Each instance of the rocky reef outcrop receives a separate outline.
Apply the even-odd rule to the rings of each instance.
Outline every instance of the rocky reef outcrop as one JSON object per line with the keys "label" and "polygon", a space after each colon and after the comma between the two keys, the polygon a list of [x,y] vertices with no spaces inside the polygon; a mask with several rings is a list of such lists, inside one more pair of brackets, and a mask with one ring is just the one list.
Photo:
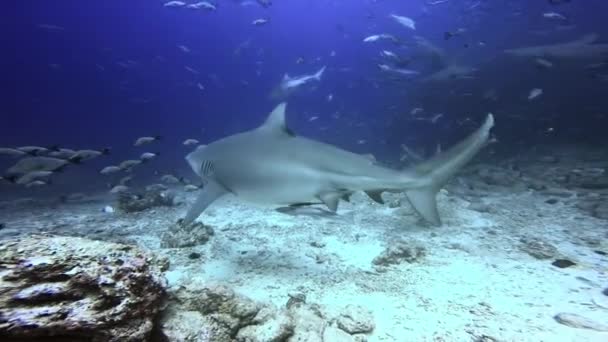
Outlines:
{"label": "rocky reef outcrop", "polygon": [[167,261],[153,256],[133,246],[91,240],[82,238],[50,236],[32,236],[0,242],[0,340],[24,339],[30,341],[45,341],[52,336],[54,340],[79,341],[145,341],[151,336],[154,321],[163,305],[165,282],[161,272],[168,267]]}
{"label": "rocky reef outcrop", "polygon": [[307,303],[299,296],[297,300],[289,299],[286,306],[281,308],[256,302],[223,285],[189,284],[178,289],[172,294],[173,300],[162,320],[160,330],[167,341],[210,341],[225,342],[229,341],[252,342],[294,342],[298,341],[315,342],[344,342],[367,341],[366,333],[372,332],[375,326],[372,314],[363,308],[351,305],[344,308],[336,318],[327,317],[319,306]]}

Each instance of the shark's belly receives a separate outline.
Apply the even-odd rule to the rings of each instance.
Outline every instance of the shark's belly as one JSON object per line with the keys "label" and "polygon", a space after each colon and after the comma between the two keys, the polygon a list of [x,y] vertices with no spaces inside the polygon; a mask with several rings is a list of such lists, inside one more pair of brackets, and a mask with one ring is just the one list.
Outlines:
{"label": "shark's belly", "polygon": [[317,201],[318,195],[324,191],[327,187],[326,182],[319,177],[319,174],[310,169],[289,167],[285,165],[280,168],[253,168],[245,175],[240,175],[231,179],[226,180],[226,185],[235,195],[241,199],[256,203],[287,205],[287,204]]}

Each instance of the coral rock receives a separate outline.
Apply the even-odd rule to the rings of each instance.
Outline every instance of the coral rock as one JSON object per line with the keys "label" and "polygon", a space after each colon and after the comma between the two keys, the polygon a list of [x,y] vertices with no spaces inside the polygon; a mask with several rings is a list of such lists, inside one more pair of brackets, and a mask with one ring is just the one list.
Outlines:
{"label": "coral rock", "polygon": [[386,266],[400,263],[403,261],[410,263],[416,262],[426,254],[425,248],[414,243],[402,241],[400,241],[388,247],[379,255],[373,259],[372,264],[380,266]]}
{"label": "coral rock", "polygon": [[193,342],[211,342],[211,334],[206,326],[207,322],[202,314],[196,311],[172,311],[174,312],[164,314],[164,317],[161,323],[161,329],[168,341]]}
{"label": "coral rock", "polygon": [[148,338],[152,330],[153,322],[163,303],[165,282],[161,274],[167,265],[166,260],[158,259],[132,246],[71,237],[35,236],[0,242],[0,339],[16,338],[39,340],[51,336],[72,341],[141,341]]}
{"label": "coral rock", "polygon": [[181,221],[181,220],[169,227],[169,228],[161,237],[161,248],[179,248],[190,247],[205,244],[214,234],[213,227],[197,222],[185,225]]}
{"label": "coral rock", "polygon": [[281,312],[267,307],[260,310],[253,321],[255,324],[247,326],[239,330],[236,339],[237,341],[256,342],[273,342],[286,341],[293,333],[294,325],[290,317],[282,311]]}
{"label": "coral rock", "polygon": [[[255,302],[247,298],[237,294],[231,289],[223,285],[204,287],[200,287],[196,285],[189,285],[178,290],[174,295],[179,301],[170,311],[175,313],[185,311],[196,311],[202,315],[204,323],[189,332],[181,332],[181,334],[196,335],[203,326],[206,332],[210,337],[210,341],[233,341],[240,329],[249,325],[261,323],[257,321],[261,306]],[[171,320],[175,314],[169,313],[165,320]],[[174,333],[170,330],[164,333],[167,337]]]}
{"label": "coral rock", "polygon": [[348,305],[342,311],[337,319],[337,323],[339,328],[351,334],[364,333],[368,333],[372,331],[375,326],[372,313],[368,310],[362,307],[353,305]]}
{"label": "coral rock", "polygon": [[520,241],[519,249],[524,252],[537,259],[543,260],[544,259],[551,259],[560,254],[559,253],[556,247],[549,243],[545,241],[539,239],[533,238],[522,238]]}

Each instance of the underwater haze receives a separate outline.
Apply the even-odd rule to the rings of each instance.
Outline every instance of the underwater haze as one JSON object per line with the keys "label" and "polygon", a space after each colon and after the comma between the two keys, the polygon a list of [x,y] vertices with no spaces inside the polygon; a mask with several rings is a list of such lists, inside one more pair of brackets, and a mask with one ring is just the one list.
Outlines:
{"label": "underwater haze", "polygon": [[285,0],[235,0],[35,1],[13,1],[3,6],[0,148],[0,339],[42,340],[54,336],[71,341],[462,341],[608,341],[608,48],[607,1],[601,0]]}

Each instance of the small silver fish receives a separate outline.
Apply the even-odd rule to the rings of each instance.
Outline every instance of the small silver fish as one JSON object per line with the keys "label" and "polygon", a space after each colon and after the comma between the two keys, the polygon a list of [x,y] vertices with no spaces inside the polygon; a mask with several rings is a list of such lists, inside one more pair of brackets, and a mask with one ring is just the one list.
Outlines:
{"label": "small silver fish", "polygon": [[252,22],[252,25],[259,26],[264,25],[268,23],[268,19],[260,18],[261,19],[257,19]]}
{"label": "small silver fish", "polygon": [[79,150],[68,159],[72,162],[78,163],[82,161],[85,161],[93,159],[103,155],[107,155],[111,152],[108,148],[104,148],[104,149],[100,151],[94,150]]}
{"label": "small silver fish", "polygon": [[199,141],[195,139],[186,139],[183,143],[183,145],[188,146],[195,145],[199,144]]}
{"label": "small silver fish", "polygon": [[27,154],[26,152],[18,150],[19,149],[9,148],[0,148],[0,155],[8,156],[13,157],[21,157]]}
{"label": "small silver fish", "polygon": [[121,185],[128,186],[133,178],[133,176],[129,175],[120,179],[118,183]]}
{"label": "small silver fish", "polygon": [[23,185],[29,184],[35,181],[50,177],[53,173],[52,171],[33,171],[23,175],[16,180],[16,184]]}
{"label": "small silver fish", "polygon": [[188,5],[185,7],[192,9],[207,9],[205,10],[213,11],[217,9],[215,5],[214,5],[209,2],[205,1],[201,1],[193,4]]}
{"label": "small silver fish", "polygon": [[380,54],[382,57],[394,59],[399,59],[397,55],[393,52],[388,50],[382,50]]}
{"label": "small silver fish", "polygon": [[363,42],[373,42],[377,41],[381,39],[387,39],[391,40],[396,43],[397,42],[397,38],[395,36],[388,34],[378,34],[376,35],[372,35],[367,37],[363,39]]}
{"label": "small silver fish", "polygon": [[169,1],[165,3],[162,5],[165,7],[182,7],[186,5],[186,3],[182,1]]}
{"label": "small silver fish", "polygon": [[25,185],[26,188],[39,187],[48,185],[50,183],[43,181],[39,180],[35,180],[37,181],[34,181]]}
{"label": "small silver fish", "polygon": [[535,61],[536,65],[540,67],[548,69],[553,67],[553,63],[545,59],[541,58],[536,58]]}
{"label": "small silver fish", "polygon": [[48,156],[63,159],[68,159],[72,157],[76,152],[75,150],[63,148],[59,148],[61,149],[51,151],[47,154]]}
{"label": "small silver fish", "polygon": [[543,17],[548,19],[567,20],[568,20],[567,17],[559,13],[555,12],[545,12],[544,14],[543,12]]}
{"label": "small silver fish", "polygon": [[40,155],[45,153],[49,151],[49,149],[43,147],[37,146],[23,146],[21,147],[17,147],[16,149],[18,150],[34,156]]}
{"label": "small silver fish", "polygon": [[158,192],[168,190],[168,188],[166,185],[158,183],[154,184],[153,184],[146,186],[145,190],[151,192]]}
{"label": "small silver fish", "polygon": [[184,190],[188,192],[191,192],[199,190],[199,187],[196,186],[192,184],[188,184],[184,186]]}
{"label": "small silver fish", "polygon": [[177,47],[185,53],[190,53],[191,51],[187,46],[183,45],[177,45]]}
{"label": "small silver fish", "polygon": [[152,159],[158,156],[161,153],[144,152],[140,157],[141,160],[143,161],[147,161]]}
{"label": "small silver fish", "polygon": [[123,170],[129,170],[135,166],[136,166],[142,163],[142,161],[140,160],[126,160],[117,165]]}
{"label": "small silver fish", "polygon": [[134,146],[140,146],[151,143],[157,141],[161,140],[163,138],[160,136],[156,136],[150,137],[152,136],[149,136],[145,137],[141,137],[136,140],[134,144]]}
{"label": "small silver fish", "polygon": [[401,16],[393,14],[390,14],[390,18],[391,17],[397,22],[403,26],[413,30],[416,30],[415,23],[415,21],[410,18],[405,16]]}
{"label": "small silver fish", "polygon": [[543,90],[539,88],[535,88],[531,90],[528,97],[528,100],[532,100],[538,97],[543,94]]}
{"label": "small silver fish", "polygon": [[123,170],[121,167],[117,166],[108,166],[101,169],[99,173],[105,175],[112,174]]}
{"label": "small silver fish", "polygon": [[161,177],[161,181],[168,184],[176,184],[180,183],[180,180],[176,177],[170,174],[166,174]]}
{"label": "small silver fish", "polygon": [[69,161],[62,159],[55,158],[49,157],[28,157],[19,160],[18,162],[7,170],[7,174],[12,175],[20,175],[28,173],[34,171],[55,171],[59,170],[68,165]]}
{"label": "small silver fish", "polygon": [[122,185],[115,185],[110,191],[110,193],[115,194],[116,194],[127,191],[130,189],[126,186]]}

